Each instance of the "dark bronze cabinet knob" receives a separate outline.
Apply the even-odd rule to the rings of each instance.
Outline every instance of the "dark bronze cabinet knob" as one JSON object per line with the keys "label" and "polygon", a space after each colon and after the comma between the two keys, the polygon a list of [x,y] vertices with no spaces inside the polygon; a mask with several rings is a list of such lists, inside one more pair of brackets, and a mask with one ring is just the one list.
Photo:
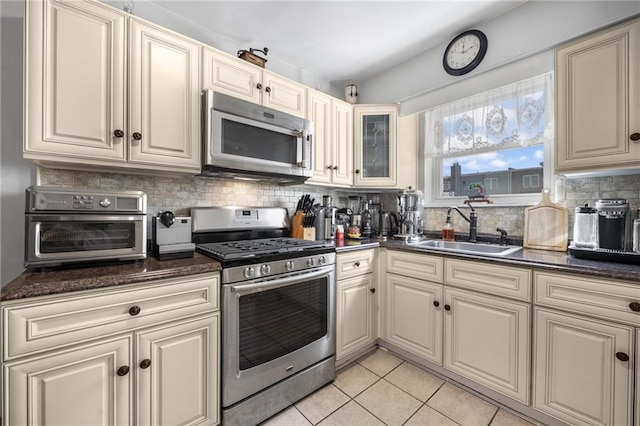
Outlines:
{"label": "dark bronze cabinet knob", "polygon": [[330,164],[328,167],[327,165],[327,169],[330,170],[333,168]]}
{"label": "dark bronze cabinet knob", "polygon": [[142,137],[141,133],[137,132],[134,132],[132,135],[132,136],[134,140],[138,140],[138,141],[142,139]]}
{"label": "dark bronze cabinet knob", "polygon": [[135,305],[129,309],[129,313],[131,316],[135,316],[139,314],[141,310],[141,309],[139,306]]}
{"label": "dark bronze cabinet knob", "polygon": [[149,368],[151,364],[151,360],[149,359],[145,359],[140,362],[140,368],[145,369]]}
{"label": "dark bronze cabinet knob", "polygon": [[629,357],[626,353],[622,352],[617,352],[616,354],[616,358],[621,361],[625,361],[623,362],[629,361]]}
{"label": "dark bronze cabinet knob", "polygon": [[638,302],[632,302],[629,304],[629,308],[633,311],[636,312],[640,312],[640,303]]}
{"label": "dark bronze cabinet knob", "polygon": [[256,86],[257,89],[260,90],[261,90],[263,86],[262,85],[261,83],[257,83]]}
{"label": "dark bronze cabinet knob", "polygon": [[370,291],[371,293],[375,293],[376,291],[376,289],[375,288],[371,288]]}
{"label": "dark bronze cabinet knob", "polygon": [[129,368],[128,366],[120,366],[122,367],[118,368],[117,373],[118,376],[124,376],[128,374],[130,369]]}
{"label": "dark bronze cabinet knob", "polygon": [[121,138],[124,136],[124,132],[122,130],[118,129],[116,129],[113,134],[114,134],[114,137]]}
{"label": "dark bronze cabinet knob", "polygon": [[356,169],[355,172],[357,174],[361,173],[360,172],[360,169]]}
{"label": "dark bronze cabinet knob", "polygon": [[271,89],[268,85],[265,89],[266,92],[269,93],[271,92]]}
{"label": "dark bronze cabinet knob", "polygon": [[333,169],[333,170],[337,170],[340,168],[338,166],[334,166]]}
{"label": "dark bronze cabinet knob", "polygon": [[434,301],[433,304],[435,307],[439,307],[440,303],[438,301]]}
{"label": "dark bronze cabinet knob", "polygon": [[630,135],[630,140],[635,141],[636,141],[640,140],[640,133],[634,133]]}
{"label": "dark bronze cabinet knob", "polygon": [[357,260],[354,264],[355,267],[359,267],[360,266],[360,262],[358,261]]}
{"label": "dark bronze cabinet knob", "polygon": [[450,311],[451,309],[450,305],[446,304],[445,303],[444,308],[446,311]]}

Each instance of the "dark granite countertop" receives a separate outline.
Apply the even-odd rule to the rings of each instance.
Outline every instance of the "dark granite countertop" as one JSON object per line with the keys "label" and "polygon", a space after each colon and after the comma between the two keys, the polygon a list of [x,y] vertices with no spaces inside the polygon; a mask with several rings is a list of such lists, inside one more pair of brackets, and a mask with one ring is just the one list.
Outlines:
{"label": "dark granite countertop", "polygon": [[54,268],[39,270],[28,270],[2,288],[0,295],[0,301],[6,301],[92,289],[96,289],[121,285],[147,282],[153,280],[170,278],[219,271],[221,267],[220,263],[198,253],[194,253],[193,258],[160,261],[151,256],[143,260],[117,263],[100,266],[95,265],[84,267]]}
{"label": "dark granite countertop", "polygon": [[337,253],[348,251],[361,250],[367,249],[376,248],[380,246],[380,241],[373,239],[352,239],[346,238],[342,241],[335,241],[334,244]]}

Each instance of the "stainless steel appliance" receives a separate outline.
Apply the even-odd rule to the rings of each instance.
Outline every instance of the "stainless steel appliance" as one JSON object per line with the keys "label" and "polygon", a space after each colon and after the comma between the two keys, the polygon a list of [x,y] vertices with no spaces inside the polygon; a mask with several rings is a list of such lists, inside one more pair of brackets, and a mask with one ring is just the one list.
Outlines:
{"label": "stainless steel appliance", "polygon": [[209,90],[203,92],[203,162],[202,175],[211,176],[237,177],[246,179],[275,181],[285,184],[301,183],[313,175],[311,162],[313,125],[311,121]]}
{"label": "stainless steel appliance", "polygon": [[160,260],[183,258],[193,257],[193,253],[195,250],[195,244],[191,242],[191,217],[176,217],[172,211],[165,211],[152,219],[152,231],[153,255]]}
{"label": "stainless steel appliance", "polygon": [[323,241],[314,241],[289,238],[290,223],[286,209],[278,208],[193,208],[191,212],[193,221],[193,238],[197,251],[222,262],[221,294],[222,308],[222,393],[223,423],[227,426],[257,424],[334,379],[335,375],[335,256],[333,244]]}
{"label": "stainless steel appliance", "polygon": [[627,200],[623,199],[601,199],[596,202],[596,209],[598,213],[598,243],[600,248],[614,250],[625,250],[626,238],[626,224],[629,207]]}
{"label": "stainless steel appliance", "polygon": [[24,265],[41,267],[94,261],[146,259],[147,245],[146,193],[136,191],[109,191],[33,186],[26,189],[25,240]]}
{"label": "stainless steel appliance", "polygon": [[418,190],[409,189],[398,192],[397,200],[397,205],[400,218],[399,234],[393,236],[411,242],[417,241],[425,237],[422,235],[423,229],[424,209],[423,192]]}

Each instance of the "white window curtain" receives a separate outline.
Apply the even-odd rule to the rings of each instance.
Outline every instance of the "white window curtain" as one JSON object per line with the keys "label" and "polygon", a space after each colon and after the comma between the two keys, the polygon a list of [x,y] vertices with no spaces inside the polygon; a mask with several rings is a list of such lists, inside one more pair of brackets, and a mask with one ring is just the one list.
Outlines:
{"label": "white window curtain", "polygon": [[430,110],[425,115],[426,128],[425,151],[427,157],[435,158],[451,155],[463,155],[542,143],[552,140],[554,132],[553,125],[553,73],[548,73],[498,88],[459,100]]}

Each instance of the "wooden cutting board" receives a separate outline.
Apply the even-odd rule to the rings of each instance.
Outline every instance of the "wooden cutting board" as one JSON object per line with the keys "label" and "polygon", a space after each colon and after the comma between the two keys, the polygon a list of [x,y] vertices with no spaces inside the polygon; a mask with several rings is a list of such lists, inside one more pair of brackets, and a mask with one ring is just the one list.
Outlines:
{"label": "wooden cutting board", "polygon": [[536,205],[525,209],[524,232],[524,239],[523,244],[525,248],[529,248],[558,251],[567,251],[568,243],[568,208],[556,204],[551,201],[549,189],[545,188],[542,192],[542,200]]}

